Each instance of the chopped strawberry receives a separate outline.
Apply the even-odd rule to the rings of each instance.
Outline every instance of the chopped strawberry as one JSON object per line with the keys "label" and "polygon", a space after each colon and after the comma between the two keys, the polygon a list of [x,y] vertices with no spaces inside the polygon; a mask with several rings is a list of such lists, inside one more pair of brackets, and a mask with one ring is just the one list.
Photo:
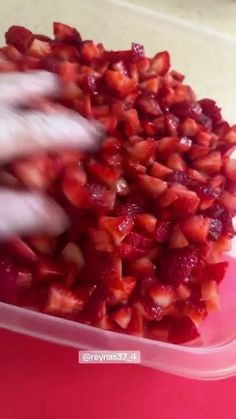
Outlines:
{"label": "chopped strawberry", "polygon": [[122,243],[119,249],[119,253],[122,258],[127,259],[135,259],[146,255],[151,248],[153,244],[153,240],[150,238],[140,234],[139,233],[131,232],[125,239]]}
{"label": "chopped strawberry", "polygon": [[54,21],[53,26],[54,35],[57,41],[74,44],[79,44],[81,40],[81,37],[79,33],[76,29],[69,26],[65,24],[57,22],[55,22]]}
{"label": "chopped strawberry", "polygon": [[236,159],[227,159],[224,165],[224,170],[227,177],[231,180],[235,182],[236,182]]}
{"label": "chopped strawberry", "polygon": [[94,247],[97,251],[106,252],[112,253],[114,250],[114,244],[111,235],[107,232],[105,230],[101,229],[90,228],[89,231],[89,236]]}
{"label": "chopped strawberry", "polygon": [[156,77],[152,77],[143,81],[139,84],[140,88],[146,93],[148,94],[152,94],[156,95],[158,92],[159,87],[160,83],[159,79]]}
{"label": "chopped strawberry", "polygon": [[62,183],[62,189],[65,196],[75,207],[80,208],[84,208],[88,207],[89,201],[89,192],[85,185],[86,179],[86,175],[81,169],[77,168],[70,168],[65,171]]}
{"label": "chopped strawberry", "polygon": [[148,233],[152,234],[154,232],[156,225],[157,220],[155,216],[151,214],[145,213],[141,214],[138,214],[136,217],[135,221],[135,225],[141,229],[144,233]]}
{"label": "chopped strawberry", "polygon": [[225,208],[234,213],[236,213],[236,196],[233,195],[226,191],[224,191],[219,198],[219,201]]}
{"label": "chopped strawberry", "polygon": [[181,123],[179,129],[182,135],[187,136],[187,137],[190,136],[190,137],[194,136],[198,133],[199,129],[198,125],[194,119],[190,118],[185,118]]}
{"label": "chopped strawberry", "polygon": [[210,218],[202,216],[203,215],[196,215],[185,219],[181,221],[180,226],[181,229],[188,240],[193,243],[202,243],[206,242],[208,235],[211,221]]}
{"label": "chopped strawberry", "polygon": [[226,134],[223,139],[224,141],[225,142],[231,145],[235,145],[236,143],[236,125],[235,125],[231,127]]}
{"label": "chopped strawberry", "polygon": [[209,280],[213,280],[218,284],[222,281],[225,276],[227,268],[228,268],[228,262],[218,262],[220,263],[208,264],[206,265],[204,270],[203,275],[204,279]]}
{"label": "chopped strawberry", "polygon": [[168,52],[167,51],[163,51],[158,53],[157,53],[151,61],[151,66],[150,71],[152,71],[156,73],[157,75],[161,75],[162,76],[166,74],[170,67],[170,57]]}
{"label": "chopped strawberry", "polygon": [[217,285],[216,281],[213,279],[203,280],[201,287],[201,290],[202,298],[205,302],[207,307],[208,312],[211,311],[215,311],[219,310],[220,305],[219,301],[219,297]]}
{"label": "chopped strawberry", "polygon": [[168,238],[170,233],[171,223],[168,221],[161,221],[157,220],[154,233],[154,237],[156,241],[161,243],[166,241]]}
{"label": "chopped strawberry", "polygon": [[188,285],[181,283],[177,288],[178,298],[179,296],[180,300],[187,300],[191,295],[191,291]]}
{"label": "chopped strawberry", "polygon": [[128,277],[123,277],[122,280],[123,289],[113,288],[110,289],[115,298],[118,302],[122,303],[126,302],[134,290],[136,286],[136,280],[135,278],[131,276],[126,276]]}
{"label": "chopped strawberry", "polygon": [[[102,186],[94,183],[90,183],[87,188],[88,192],[88,198],[89,204],[93,210],[99,214],[106,214],[113,209],[115,202],[115,192],[108,190]],[[83,205],[83,200],[82,203]]]}
{"label": "chopped strawberry", "polygon": [[129,264],[129,271],[136,277],[140,279],[145,277],[154,278],[155,276],[156,267],[148,257],[143,257],[139,259],[137,259]]}
{"label": "chopped strawberry", "polygon": [[167,189],[167,183],[164,181],[160,179],[147,175],[139,175],[139,178],[138,176],[140,186],[143,190],[145,192],[150,196],[153,198],[156,198],[163,192]]}
{"label": "chopped strawberry", "polygon": [[198,262],[198,258],[194,250],[187,248],[181,248],[183,249],[178,249],[167,251],[159,261],[159,270],[161,277],[165,281],[169,283],[174,285],[178,285],[190,276],[192,270]]}
{"label": "chopped strawberry", "polygon": [[61,252],[63,259],[69,262],[72,262],[77,266],[78,270],[81,270],[84,265],[84,258],[82,252],[80,248],[76,243],[68,242]]}
{"label": "chopped strawberry", "polygon": [[87,63],[91,63],[93,59],[97,58],[99,55],[99,50],[97,46],[95,45],[93,41],[85,41],[81,43],[80,48],[80,52],[82,59],[84,59]]}
{"label": "chopped strawberry", "polygon": [[208,174],[211,175],[220,171],[222,164],[221,155],[219,151],[213,151],[208,154],[208,155],[198,159],[193,162],[193,167],[198,170]]}
{"label": "chopped strawberry", "polygon": [[139,336],[141,336],[141,338],[144,334],[144,327],[142,315],[138,311],[135,307],[132,310],[131,319],[128,326],[126,330],[132,335]]}
{"label": "chopped strawberry", "polygon": [[63,267],[64,266],[60,263],[44,257],[40,259],[37,265],[36,272],[36,281],[42,282],[49,281],[53,281],[62,280],[64,276]]}
{"label": "chopped strawberry", "polygon": [[0,266],[0,301],[2,302],[11,304],[15,304],[17,299],[17,272],[15,267],[12,261],[7,257],[1,257]]}
{"label": "chopped strawberry", "polygon": [[205,302],[201,301],[194,303],[188,300],[187,299],[180,307],[181,314],[190,318],[194,323],[197,327],[198,327],[207,315],[207,311]]}
{"label": "chopped strawberry", "polygon": [[166,342],[168,341],[169,329],[171,323],[170,318],[164,317],[162,320],[153,322],[150,322],[150,324],[148,328],[147,336],[153,339]]}
{"label": "chopped strawberry", "polygon": [[135,301],[134,306],[139,314],[146,320],[152,321],[153,320],[160,320],[162,319],[164,315],[164,311],[162,307],[156,304],[148,295],[140,297]]}
{"label": "chopped strawberry", "polygon": [[25,241],[24,241],[18,237],[14,237],[7,241],[7,251],[15,258],[20,261],[24,261],[26,263],[34,263],[37,261],[38,257],[31,247],[27,245]]}
{"label": "chopped strawberry", "polygon": [[178,188],[174,188],[174,185],[172,188],[173,192],[175,192],[177,196],[177,199],[175,199],[172,205],[174,214],[174,216],[183,218],[183,214],[185,216],[190,215],[195,213],[198,207],[199,203],[200,200],[195,192]]}
{"label": "chopped strawberry", "polygon": [[114,242],[114,244],[118,246],[131,231],[133,227],[133,219],[127,216],[112,217],[102,216],[99,220],[99,227],[104,230],[110,234]]}
{"label": "chopped strawberry", "polygon": [[37,39],[34,39],[28,51],[32,56],[39,57],[43,57],[46,55],[51,53],[51,47],[49,42],[42,41]]}
{"label": "chopped strawberry", "polygon": [[162,160],[162,158],[164,159],[170,155],[177,149],[178,145],[178,138],[174,137],[164,137],[157,141],[157,147],[158,155]]}
{"label": "chopped strawberry", "polygon": [[154,116],[158,116],[162,114],[162,112],[157,100],[150,96],[143,96],[139,99],[138,104],[138,106],[141,112],[142,112],[147,115]]}
{"label": "chopped strawberry", "polygon": [[17,26],[13,25],[15,26],[11,26],[5,34],[6,43],[12,45],[16,48],[22,53],[26,52],[30,45],[33,39],[33,35],[31,31],[27,29],[22,26]]}
{"label": "chopped strawberry", "polygon": [[71,314],[76,313],[82,310],[84,304],[82,300],[75,294],[65,288],[54,285],[52,285],[49,290],[49,294],[45,309],[44,308],[45,313],[54,314]]}
{"label": "chopped strawberry", "polygon": [[178,224],[176,224],[172,229],[169,238],[169,246],[171,249],[175,249],[187,247],[189,244],[189,243],[183,232]]}
{"label": "chopped strawberry", "polygon": [[123,74],[122,75],[119,71],[107,70],[107,71],[105,75],[105,80],[107,85],[118,97],[123,98],[129,95],[136,87],[136,82]]}
{"label": "chopped strawberry", "polygon": [[184,172],[186,168],[186,164],[184,160],[182,158],[178,153],[174,153],[170,155],[167,161],[167,166],[171,169],[175,171]]}
{"label": "chopped strawberry", "polygon": [[157,306],[164,308],[168,307],[170,305],[174,302],[175,302],[177,298],[176,291],[174,287],[170,285],[152,285],[147,291],[148,295],[150,296]]}
{"label": "chopped strawberry", "polygon": [[99,163],[94,160],[91,160],[88,165],[87,168],[89,173],[92,177],[92,178],[109,186],[110,185],[115,183],[118,179],[120,175],[120,171],[119,170],[114,168],[108,167]]}
{"label": "chopped strawberry", "polygon": [[182,316],[171,325],[169,331],[168,340],[172,343],[178,344],[182,344],[195,339],[200,336],[200,335],[194,323],[190,318],[186,316]]}
{"label": "chopped strawberry", "polygon": [[160,179],[164,179],[169,175],[172,173],[172,169],[161,164],[157,162],[154,162],[152,166],[150,171],[150,175],[156,177]]}
{"label": "chopped strawberry", "polygon": [[222,233],[223,229],[223,224],[221,220],[217,219],[211,219],[210,224],[209,230],[208,233],[208,238],[215,241],[219,239]]}
{"label": "chopped strawberry", "polygon": [[142,164],[149,164],[155,156],[156,144],[155,140],[151,139],[146,139],[148,140],[138,142],[131,147],[128,148],[129,157],[134,161],[138,162]]}
{"label": "chopped strawberry", "polygon": [[127,329],[131,319],[131,309],[128,307],[120,307],[122,308],[118,308],[112,315],[113,320],[123,329]]}

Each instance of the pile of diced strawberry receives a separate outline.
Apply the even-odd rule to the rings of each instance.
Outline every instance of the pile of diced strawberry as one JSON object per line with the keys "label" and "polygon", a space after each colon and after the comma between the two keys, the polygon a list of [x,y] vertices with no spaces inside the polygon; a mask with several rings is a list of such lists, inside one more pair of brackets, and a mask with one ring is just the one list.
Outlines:
{"label": "pile of diced strawberry", "polygon": [[13,239],[1,245],[0,282],[0,300],[105,329],[176,343],[183,343],[199,336],[198,326],[208,313],[219,308],[218,286],[225,274],[227,263],[220,261],[221,253],[229,250],[234,233],[232,218],[236,210],[235,182],[236,178],[236,160],[229,158],[236,141],[236,126],[231,127],[222,118],[221,111],[212,99],[197,100],[192,88],[184,84],[184,75],[171,69],[168,51],[159,52],[152,58],[146,57],[143,46],[134,43],[129,51],[108,51],[101,45],[89,40],[82,41],[78,30],[60,23],[54,23],[54,38],[34,34],[23,27],[12,26],[6,34],[6,45],[0,51],[0,72],[44,69],[58,74],[63,81],[62,93],[56,102],[77,111],[88,119],[95,119],[105,126],[106,136],[99,152],[93,155],[70,151],[21,159],[1,168],[0,179],[2,185],[42,190],[59,202],[69,216],[71,224],[67,231],[58,237],[35,236]]}

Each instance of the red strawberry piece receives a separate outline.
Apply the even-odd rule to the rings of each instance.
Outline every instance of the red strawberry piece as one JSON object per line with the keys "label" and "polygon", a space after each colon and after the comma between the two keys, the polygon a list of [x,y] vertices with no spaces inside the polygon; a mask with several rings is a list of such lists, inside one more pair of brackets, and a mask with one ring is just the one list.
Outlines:
{"label": "red strawberry piece", "polygon": [[45,257],[40,259],[37,265],[36,271],[36,275],[35,279],[40,282],[43,282],[53,280],[57,281],[58,280],[62,280],[64,276],[63,266],[62,264],[58,262]]}
{"label": "red strawberry piece", "polygon": [[187,168],[186,172],[189,179],[194,186],[199,182],[204,184],[205,183],[206,183],[208,179],[207,175],[199,172],[199,171],[189,168]]}
{"label": "red strawberry piece", "polygon": [[231,212],[235,213],[236,209],[236,196],[235,196],[231,194],[225,190],[220,196],[219,198],[219,202],[227,209]]}
{"label": "red strawberry piece", "polygon": [[33,35],[31,31],[27,29],[22,26],[17,26],[13,25],[15,26],[11,26],[5,34],[6,43],[12,45],[16,48],[22,53],[26,52],[30,45],[33,39]]}
{"label": "red strawberry piece", "polygon": [[185,162],[182,158],[178,153],[173,153],[172,155],[168,157],[167,163],[166,163],[169,168],[175,171],[177,171],[181,172],[185,171],[186,167],[186,163]]}
{"label": "red strawberry piece", "polygon": [[222,233],[223,229],[223,224],[221,220],[217,219],[211,219],[210,225],[208,233],[208,238],[215,241],[216,240],[218,240]]}
{"label": "red strawberry piece", "polygon": [[202,299],[205,301],[208,312],[211,311],[215,311],[219,310],[220,306],[219,299],[218,289],[216,281],[213,279],[207,279],[209,280],[205,280],[202,282],[201,289]]}
{"label": "red strawberry piece", "polygon": [[111,91],[115,93],[118,97],[123,98],[129,95],[136,87],[136,82],[118,71],[111,70],[107,70],[106,74],[105,75],[105,80],[107,85]]}
{"label": "red strawberry piece", "polygon": [[192,270],[198,262],[198,258],[194,250],[187,248],[178,249],[166,251],[162,258],[160,258],[159,262],[160,274],[163,279],[167,282],[174,285],[178,285],[190,276]]}
{"label": "red strawberry piece", "polygon": [[98,251],[104,252],[108,252],[112,253],[114,250],[114,244],[111,235],[107,232],[105,230],[101,229],[90,228],[89,231],[89,236],[93,244],[94,248]]}
{"label": "red strawberry piece", "polygon": [[209,280],[214,280],[218,285],[224,278],[229,264],[227,263],[229,262],[218,262],[220,263],[208,264],[206,265],[204,269],[203,274],[204,279]]}
{"label": "red strawberry piece", "polygon": [[85,264],[80,274],[81,278],[89,282],[93,281],[92,282],[106,286],[108,288],[117,288],[122,290],[124,287],[122,282],[121,273],[122,268],[121,263],[121,259],[117,256],[109,253],[92,251],[91,250],[84,254]]}
{"label": "red strawberry piece", "polygon": [[128,148],[129,157],[134,161],[138,162],[142,164],[147,164],[151,163],[155,156],[156,144],[155,140],[151,139],[149,139],[142,141],[138,142],[131,147]]}
{"label": "red strawberry piece", "polygon": [[198,159],[193,162],[193,167],[198,170],[208,174],[211,175],[219,172],[221,168],[222,164],[222,162],[221,155],[219,151],[213,151],[208,154],[208,155]]}
{"label": "red strawberry piece", "polygon": [[193,340],[200,336],[200,335],[194,323],[190,318],[186,316],[182,316],[171,325],[169,331],[168,339],[171,343],[178,344],[182,344]]}
{"label": "red strawberry piece", "polygon": [[118,302],[122,303],[126,302],[134,290],[136,286],[136,279],[132,276],[122,277],[122,283],[123,289],[113,288],[110,289],[111,292],[114,296],[117,301]]}
{"label": "red strawberry piece", "polygon": [[76,29],[69,26],[65,24],[57,22],[54,22],[53,25],[53,29],[54,35],[57,41],[74,44],[76,45],[80,43],[81,41],[81,37],[79,33]]}
{"label": "red strawberry piece", "polygon": [[[91,99],[89,94],[86,94],[82,97],[84,98],[76,99],[73,103],[74,109],[78,112],[83,116],[85,117],[89,117],[93,114],[92,113]],[[109,128],[108,123],[110,124],[111,122],[110,120],[106,120],[102,118],[99,119],[99,121],[106,127],[104,128]]]}
{"label": "red strawberry piece", "polygon": [[155,278],[156,267],[148,257],[143,257],[141,258],[131,262],[129,265],[129,271],[136,277],[140,279],[141,278],[147,277],[151,278]]}
{"label": "red strawberry piece", "polygon": [[[52,48],[50,47],[50,51],[52,49],[51,56],[63,61],[75,61],[79,58],[79,54],[78,50],[74,47],[63,43],[57,43],[53,45],[52,44]],[[32,45],[31,48],[32,50]],[[44,49],[45,51],[45,46]]]}
{"label": "red strawberry piece", "polygon": [[131,231],[133,227],[133,219],[127,216],[112,217],[102,216],[99,220],[99,227],[104,230],[111,235],[115,245],[120,245],[121,243],[124,239]]}
{"label": "red strawberry piece", "polygon": [[16,303],[17,295],[17,280],[18,274],[16,268],[11,260],[7,257],[2,257],[0,263],[0,301],[4,302],[5,303],[14,304]]}
{"label": "red strawberry piece", "polygon": [[169,330],[171,322],[171,321],[170,317],[165,316],[162,320],[158,321],[154,321],[149,323],[147,335],[149,337],[156,340],[161,341],[167,342],[168,340]]}
{"label": "red strawberry piece", "polygon": [[79,283],[74,289],[75,292],[79,299],[80,299],[86,304],[89,298],[94,292],[97,288],[98,287],[94,284],[91,284]]}
{"label": "red strawberry piece", "polygon": [[120,175],[120,170],[119,170],[115,168],[108,167],[99,163],[94,160],[92,160],[88,163],[87,169],[89,173],[93,178],[93,179],[108,185],[108,186],[115,183],[118,179]]}
{"label": "red strawberry piece", "polygon": [[8,45],[0,49],[0,53],[2,54],[11,61],[16,62],[17,62],[22,59],[22,54],[12,45]]}
{"label": "red strawberry piece", "polygon": [[78,271],[81,270],[84,264],[84,258],[81,249],[76,243],[68,242],[61,252],[63,259],[76,265]]}
{"label": "red strawberry piece", "polygon": [[157,162],[154,162],[152,166],[150,171],[150,175],[156,177],[160,179],[164,179],[169,175],[172,173],[172,169],[169,168]]}
{"label": "red strawberry piece", "polygon": [[27,245],[25,241],[18,237],[15,237],[9,240],[8,240],[6,244],[7,250],[11,256],[12,255],[15,258],[21,262],[29,263],[33,263],[36,262],[38,258],[36,254],[31,247]]}
{"label": "red strawberry piece", "polygon": [[71,314],[79,312],[83,308],[84,304],[82,300],[74,293],[63,287],[55,285],[51,285],[49,289],[49,293],[47,302],[44,311],[46,312],[44,313],[63,315]]}
{"label": "red strawberry piece", "polygon": [[236,182],[236,159],[228,159],[224,164],[224,171],[227,178],[235,182]]}
{"label": "red strawberry piece", "polygon": [[185,136],[190,136],[190,137],[194,136],[198,133],[199,129],[198,125],[195,121],[194,119],[190,118],[185,118],[181,123],[179,129],[181,134]]}
{"label": "red strawberry piece", "polygon": [[127,330],[129,334],[142,337],[144,334],[144,329],[143,318],[139,311],[134,307],[132,310],[131,319],[128,326],[126,330]]}
{"label": "red strawberry piece", "polygon": [[[128,175],[136,179],[139,174],[145,174],[147,170],[146,167],[138,163],[131,160],[126,160],[124,164],[125,165],[125,169]],[[131,151],[133,149],[132,147]]]}
{"label": "red strawberry piece", "polygon": [[189,286],[185,284],[180,283],[177,289],[178,296],[180,300],[187,300],[191,295],[191,291]]}
{"label": "red strawberry piece", "polygon": [[83,41],[80,46],[80,50],[81,58],[86,61],[84,62],[91,63],[93,59],[97,58],[99,55],[99,50],[98,48],[93,41]]}
{"label": "red strawberry piece", "polygon": [[201,146],[208,148],[209,148],[211,144],[212,136],[211,134],[205,131],[200,131],[197,135],[196,137],[197,143]]}
{"label": "red strawberry piece", "polygon": [[129,195],[130,191],[127,181],[123,178],[119,178],[116,183],[115,188],[115,189],[117,196],[125,196]]}
{"label": "red strawberry piece", "polygon": [[190,244],[189,243],[187,239],[183,233],[179,225],[177,223],[172,229],[169,238],[169,247],[172,249],[174,249],[186,247]]}
{"label": "red strawberry piece", "polygon": [[170,285],[152,285],[147,291],[148,294],[152,299],[156,305],[165,308],[167,307],[176,301],[177,297],[176,291],[175,288]]}
{"label": "red strawberry piece", "polygon": [[152,77],[143,81],[139,84],[140,88],[146,93],[148,94],[152,94],[156,95],[158,92],[159,87],[160,83],[159,79],[156,77]]}
{"label": "red strawberry piece", "polygon": [[196,119],[201,115],[202,111],[202,109],[199,103],[192,103],[188,101],[182,100],[184,101],[179,101],[175,103],[171,106],[171,110],[177,117],[182,119],[185,118],[189,117],[195,119]]}
{"label": "red strawberry piece", "polygon": [[84,208],[88,207],[89,201],[89,192],[85,185],[86,179],[86,174],[80,169],[71,167],[65,171],[62,183],[62,190],[65,196],[75,207],[80,208]]}
{"label": "red strawberry piece", "polygon": [[232,126],[224,136],[223,141],[231,145],[235,145],[236,143],[236,125]]}
{"label": "red strawberry piece", "polygon": [[145,57],[145,51],[143,45],[141,45],[137,43],[132,43],[132,58],[133,62],[135,62],[139,61]]}
{"label": "red strawberry piece", "polygon": [[134,135],[141,131],[141,126],[138,114],[136,110],[137,109],[130,109],[125,111],[123,116],[125,121],[125,134],[128,136]]}
{"label": "red strawberry piece", "polygon": [[189,181],[188,177],[185,171],[172,171],[172,172],[168,174],[166,178],[167,182],[172,183],[176,183],[180,184],[187,185]]}
{"label": "red strawberry piece", "polygon": [[141,111],[145,114],[152,116],[158,116],[162,114],[162,112],[157,100],[150,96],[143,96],[139,99],[138,104],[138,106]]}
{"label": "red strawberry piece", "polygon": [[49,42],[42,41],[37,39],[34,39],[28,51],[29,54],[36,57],[43,57],[51,53],[51,47]]}
{"label": "red strawberry piece", "polygon": [[125,239],[122,243],[119,249],[119,253],[122,258],[127,259],[136,259],[146,255],[151,248],[153,244],[153,240],[143,235],[139,234],[140,233],[131,232]]}
{"label": "red strawberry piece", "polygon": [[112,313],[112,319],[123,329],[127,329],[131,319],[131,309],[128,307],[121,307],[117,309],[116,310],[116,311]]}
{"label": "red strawberry piece", "polygon": [[181,314],[188,317],[193,321],[196,326],[199,326],[200,324],[204,319],[207,315],[207,311],[205,302],[203,301],[198,301],[197,303],[187,300],[180,306],[180,310]]}
{"label": "red strawberry piece", "polygon": [[188,151],[188,156],[191,160],[195,160],[202,157],[206,156],[209,152],[209,147],[207,147],[202,145],[194,144],[191,148],[189,152]]}
{"label": "red strawberry piece", "polygon": [[210,228],[211,223],[211,219],[202,215],[196,215],[188,218],[180,222],[180,227],[186,237],[190,242],[195,243],[202,243],[206,242]]}
{"label": "red strawberry piece", "polygon": [[200,200],[195,192],[188,190],[181,189],[176,187],[172,186],[172,190],[176,193],[177,197],[177,198],[172,204],[174,216],[183,218],[183,214],[185,216],[190,215],[195,213],[199,205]]}
{"label": "red strawberry piece", "polygon": [[[174,189],[172,187],[168,187],[159,197],[158,202],[158,206],[162,208],[164,208],[169,207],[176,199],[177,201],[178,196]],[[167,216],[167,220],[169,219]]]}
{"label": "red strawberry piece", "polygon": [[123,51],[105,51],[104,54],[104,59],[107,59],[109,62],[114,63],[122,61],[128,61],[131,59],[132,55],[132,51],[130,50],[125,50]]}
{"label": "red strawberry piece", "polygon": [[138,214],[136,217],[135,221],[135,225],[141,229],[144,233],[148,233],[152,234],[154,232],[156,225],[157,220],[156,217],[151,214],[145,213],[141,214]]}
{"label": "red strawberry piece", "polygon": [[112,297],[110,293],[104,289],[102,288],[97,288],[92,294],[89,298],[85,306],[85,314],[88,320],[94,324],[98,323],[99,322],[106,317],[107,313],[107,308],[109,301]]}
{"label": "red strawberry piece", "polygon": [[157,305],[150,297],[146,295],[147,296],[142,296],[137,299],[134,304],[134,306],[139,314],[146,320],[151,320],[149,321],[155,320],[159,320],[163,319],[164,311],[162,307]]}
{"label": "red strawberry piece", "polygon": [[192,145],[192,140],[189,138],[185,136],[182,136],[180,139],[178,147],[178,151],[181,153],[185,153],[189,151],[191,149]]}
{"label": "red strawberry piece", "polygon": [[166,74],[168,71],[170,67],[170,57],[168,52],[167,51],[164,51],[157,53],[151,61],[151,66],[150,70],[155,72],[157,74],[162,76]]}
{"label": "red strawberry piece", "polygon": [[113,209],[115,202],[115,192],[108,190],[104,187],[95,183],[91,183],[88,185],[89,203],[90,207],[97,213],[103,215],[107,214],[107,213]]}
{"label": "red strawberry piece", "polygon": [[168,135],[173,136],[177,136],[178,134],[179,123],[179,119],[174,115],[170,113],[171,114],[166,115],[165,118],[165,127]]}
{"label": "red strawberry piece", "polygon": [[206,185],[200,185],[193,189],[195,189],[195,191],[201,200],[200,207],[203,211],[204,210],[210,207],[214,202],[218,196],[219,195],[217,191],[210,186]]}
{"label": "red strawberry piece", "polygon": [[30,247],[37,251],[38,252],[44,254],[51,255],[55,252],[57,245],[56,239],[47,236],[41,235],[35,235],[27,239],[28,244],[29,242]]}
{"label": "red strawberry piece", "polygon": [[221,109],[217,106],[215,101],[210,99],[203,99],[199,101],[199,103],[204,113],[205,114],[212,119],[212,120],[214,124],[219,123],[222,119],[221,113]]}
{"label": "red strawberry piece", "polygon": [[49,186],[55,175],[55,169],[53,166],[52,162],[49,157],[43,156],[39,156],[34,158],[29,158],[26,160],[19,160],[12,163],[11,168],[13,173],[19,181],[29,188],[34,189],[45,190]]}
{"label": "red strawberry piece", "polygon": [[[118,121],[116,117],[111,115],[112,116],[105,116],[97,118],[98,122],[103,125],[108,134],[113,135],[117,126]],[[89,114],[87,109],[86,111],[87,113],[83,115],[85,116],[89,116],[92,112],[93,111],[89,109]],[[79,108],[78,111],[80,112]]]}
{"label": "red strawberry piece", "polygon": [[156,241],[161,243],[167,240],[170,234],[171,222],[167,221],[161,221],[157,220],[154,233],[154,237]]}
{"label": "red strawberry piece", "polygon": [[158,157],[164,159],[170,155],[177,149],[178,143],[178,139],[175,137],[165,137],[157,141],[157,147]]}
{"label": "red strawberry piece", "polygon": [[160,179],[147,175],[139,175],[138,180],[139,180],[139,184],[143,191],[147,193],[147,195],[151,196],[152,198],[156,198],[163,192],[167,189],[167,183],[164,181]]}

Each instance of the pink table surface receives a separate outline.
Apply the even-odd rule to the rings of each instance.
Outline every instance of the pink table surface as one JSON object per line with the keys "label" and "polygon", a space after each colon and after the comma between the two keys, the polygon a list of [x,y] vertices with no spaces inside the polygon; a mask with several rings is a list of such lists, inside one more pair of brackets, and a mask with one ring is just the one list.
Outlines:
{"label": "pink table surface", "polygon": [[204,382],[188,380],[138,366],[132,365],[77,365],[77,351],[16,334],[0,329],[0,419],[136,419],[153,418],[158,417],[164,419],[220,419],[224,418],[235,419],[236,405],[235,389],[236,385],[236,378],[215,382]]}

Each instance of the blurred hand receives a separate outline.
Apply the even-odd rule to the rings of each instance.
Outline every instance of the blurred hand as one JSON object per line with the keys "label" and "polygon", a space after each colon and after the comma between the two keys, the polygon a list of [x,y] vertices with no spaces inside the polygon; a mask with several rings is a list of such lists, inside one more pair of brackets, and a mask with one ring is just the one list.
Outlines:
{"label": "blurred hand", "polygon": [[[32,72],[30,73],[8,73],[0,74],[0,164],[4,164],[15,158],[43,151],[51,151],[63,148],[63,147],[84,150],[94,150],[100,145],[102,132],[99,127],[91,123],[76,113],[65,108],[55,109],[48,109],[44,111],[23,110],[23,107],[17,108],[21,105],[26,105],[40,97],[56,96],[60,89],[59,81],[55,75],[45,72]],[[0,237],[4,238],[15,234],[40,231],[56,235],[66,229],[67,219],[63,211],[54,201],[36,192],[15,192],[0,188]]]}

